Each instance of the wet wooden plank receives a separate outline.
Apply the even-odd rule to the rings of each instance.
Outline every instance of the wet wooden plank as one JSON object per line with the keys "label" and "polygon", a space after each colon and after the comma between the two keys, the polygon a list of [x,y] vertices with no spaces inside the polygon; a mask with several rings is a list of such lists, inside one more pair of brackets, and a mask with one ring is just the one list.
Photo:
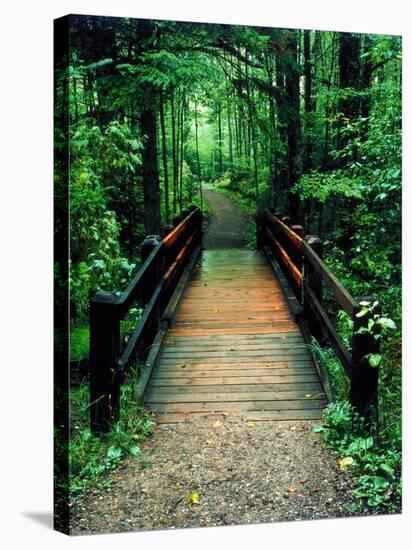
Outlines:
{"label": "wet wooden plank", "polygon": [[161,357],[146,398],[146,403],[157,412],[159,422],[180,422],[217,412],[227,412],[231,415],[253,415],[257,421],[305,419],[319,419],[325,402],[324,396],[307,347],[299,328],[290,312],[282,290],[264,256],[256,251],[204,251],[188,284],[176,314],[175,320],[164,343]]}
{"label": "wet wooden plank", "polygon": [[266,391],[228,392],[204,392],[194,391],[183,393],[172,392],[166,393],[151,391],[147,397],[147,403],[176,403],[205,402],[222,402],[255,401],[292,400],[310,400],[322,398],[323,394],[318,387],[313,390]]}
{"label": "wet wooden plank", "polygon": [[158,393],[167,394],[186,394],[194,392],[197,393],[236,393],[240,395],[247,392],[254,392],[271,391],[275,393],[287,391],[304,391],[309,393],[321,391],[320,382],[317,379],[312,382],[279,383],[275,384],[264,383],[262,384],[253,384],[225,385],[224,388],[221,384],[217,385],[173,385],[159,386],[155,388],[151,387],[148,396],[152,392],[158,394]]}
{"label": "wet wooden plank", "polygon": [[184,403],[170,403],[148,402],[149,405],[152,410],[164,413],[196,413],[205,411],[212,412],[232,412],[239,413],[247,411],[280,411],[285,410],[292,411],[301,410],[322,409],[325,405],[325,399],[319,399],[317,400],[285,400],[257,401],[221,402],[217,401],[213,402],[199,402],[199,401]]}
{"label": "wet wooden plank", "polygon": [[226,377],[208,377],[192,376],[187,374],[184,376],[177,376],[169,377],[165,379],[155,376],[150,387],[155,388],[159,386],[184,385],[227,385],[252,384],[250,383],[259,384],[294,383],[311,382],[317,382],[317,377],[314,372],[310,374],[280,375],[262,376],[250,377],[246,376]]}
{"label": "wet wooden plank", "polygon": [[[322,408],[317,409],[290,410],[268,411],[244,411],[240,416],[246,421],[252,421],[256,422],[269,421],[308,420],[320,420],[322,417]],[[222,420],[222,414],[218,413],[214,415],[209,412],[200,412],[196,413],[157,413],[156,418],[159,423],[175,423],[188,422],[194,418],[204,417],[206,419],[213,421],[217,418]]]}

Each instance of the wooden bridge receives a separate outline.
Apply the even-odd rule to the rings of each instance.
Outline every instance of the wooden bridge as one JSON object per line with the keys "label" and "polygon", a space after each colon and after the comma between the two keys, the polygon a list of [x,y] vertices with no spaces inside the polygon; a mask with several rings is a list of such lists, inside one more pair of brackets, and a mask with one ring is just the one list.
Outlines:
{"label": "wooden bridge", "polygon": [[[159,422],[172,423],[188,421],[195,417],[228,414],[255,421],[320,419],[325,405],[333,396],[324,367],[309,345],[313,336],[321,343],[334,347],[351,381],[350,400],[363,415],[375,398],[377,387],[377,369],[369,366],[367,355],[378,351],[376,341],[368,334],[358,332],[361,326],[367,326],[368,315],[357,317],[360,307],[323,263],[321,240],[313,236],[303,237],[303,227],[291,223],[290,219],[267,211],[257,219],[257,251],[235,250],[202,250],[202,215],[198,209],[192,208],[174,220],[174,228],[167,226],[162,239],[151,236],[142,245],[143,266],[121,296],[101,291],[92,296],[90,306],[91,340],[90,357],[91,422],[94,433],[106,432],[118,416],[120,387],[129,368],[137,362],[143,365],[134,398],[155,411]],[[325,285],[341,308],[348,312],[354,320],[352,350],[346,350],[322,304]],[[121,341],[121,322],[135,303],[145,305],[144,314],[126,343]]]}

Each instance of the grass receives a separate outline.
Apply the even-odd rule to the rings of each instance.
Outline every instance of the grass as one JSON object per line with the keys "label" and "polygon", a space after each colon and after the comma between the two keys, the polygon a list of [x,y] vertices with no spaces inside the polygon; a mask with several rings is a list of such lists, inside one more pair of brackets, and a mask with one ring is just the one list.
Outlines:
{"label": "grass", "polygon": [[71,328],[70,333],[70,358],[75,360],[84,358],[88,357],[89,351],[89,325],[78,322]]}

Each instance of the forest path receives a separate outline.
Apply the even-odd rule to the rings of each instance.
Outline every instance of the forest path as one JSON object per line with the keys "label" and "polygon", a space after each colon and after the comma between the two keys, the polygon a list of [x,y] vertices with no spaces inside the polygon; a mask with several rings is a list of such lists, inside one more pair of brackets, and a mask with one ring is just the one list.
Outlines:
{"label": "forest path", "polygon": [[208,187],[203,187],[203,197],[212,212],[208,223],[205,229],[203,240],[203,246],[205,250],[232,249],[243,248],[245,243],[244,235],[247,218],[243,211],[225,196],[218,192],[214,191]]}
{"label": "forest path", "polygon": [[[221,415],[220,420],[208,422],[201,418],[186,423],[157,425],[153,437],[141,444],[142,453],[139,457],[126,459],[119,468],[107,475],[112,485],[103,489],[93,488],[76,498],[71,509],[72,534],[84,534],[226,525],[253,524],[283,521],[364,515],[362,511],[355,514],[347,509],[355,503],[351,494],[350,473],[340,471],[332,454],[313,431],[313,422],[246,422],[234,417]],[[199,504],[190,504],[189,498],[192,491],[199,494]]]}

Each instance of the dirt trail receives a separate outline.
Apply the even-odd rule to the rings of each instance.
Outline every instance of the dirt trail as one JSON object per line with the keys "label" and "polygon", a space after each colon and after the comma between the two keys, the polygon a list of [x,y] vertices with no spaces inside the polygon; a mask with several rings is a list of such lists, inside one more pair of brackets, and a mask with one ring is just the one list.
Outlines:
{"label": "dirt trail", "polygon": [[[245,422],[238,418],[222,415],[213,421],[200,419],[187,423],[157,426],[153,437],[144,444],[141,457],[126,460],[121,467],[110,475],[111,487],[103,490],[92,490],[78,499],[72,511],[73,534],[184,528],[191,527],[265,523],[269,522],[342,517],[352,515],[347,508],[353,503],[351,494],[349,474],[339,470],[334,458],[315,434],[312,422]],[[189,504],[190,492],[199,493],[199,504]],[[140,467],[141,460],[146,467]]]}
{"label": "dirt trail", "polygon": [[244,235],[247,218],[245,214],[225,196],[208,188],[203,188],[203,196],[211,211],[211,216],[206,227],[203,242],[204,248],[208,250],[220,249],[243,248],[245,243]]}

